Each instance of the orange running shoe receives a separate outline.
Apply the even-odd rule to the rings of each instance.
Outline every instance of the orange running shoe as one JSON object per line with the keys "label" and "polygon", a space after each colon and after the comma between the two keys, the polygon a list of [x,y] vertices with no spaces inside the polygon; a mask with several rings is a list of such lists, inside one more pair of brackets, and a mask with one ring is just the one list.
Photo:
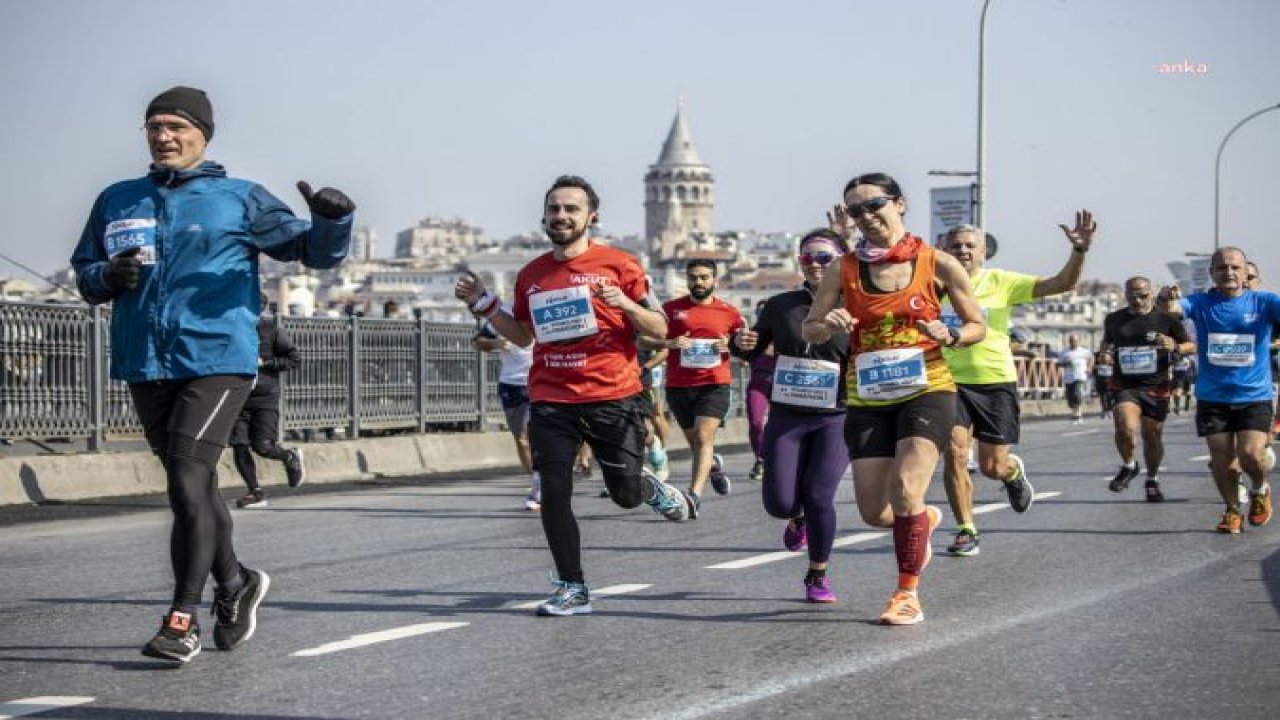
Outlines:
{"label": "orange running shoe", "polygon": [[896,590],[879,619],[881,625],[910,625],[922,622],[924,618],[923,612],[917,595],[903,590]]}
{"label": "orange running shoe", "polygon": [[1272,514],[1271,491],[1269,483],[1261,492],[1251,493],[1248,519],[1251,526],[1262,526],[1266,524],[1270,521]]}
{"label": "orange running shoe", "polygon": [[1242,518],[1238,510],[1233,507],[1229,507],[1224,513],[1221,520],[1217,526],[1217,532],[1227,534],[1240,534],[1242,526]]}

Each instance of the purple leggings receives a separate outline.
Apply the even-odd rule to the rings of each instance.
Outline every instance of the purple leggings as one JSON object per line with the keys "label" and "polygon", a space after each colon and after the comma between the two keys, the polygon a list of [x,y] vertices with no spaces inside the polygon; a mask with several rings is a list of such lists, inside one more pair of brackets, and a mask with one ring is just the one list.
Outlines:
{"label": "purple leggings", "polygon": [[749,425],[749,440],[752,451],[757,458],[762,456],[764,429],[769,413],[772,388],[772,376],[766,376],[752,375],[747,388],[747,413]]}
{"label": "purple leggings", "polygon": [[808,553],[811,563],[825,563],[829,560],[836,532],[835,494],[839,484],[849,466],[848,452],[844,437],[845,414],[841,413],[803,414],[790,411],[783,406],[772,406],[764,433],[763,448],[764,467],[763,502],[765,510],[774,517],[788,519],[802,515],[807,519]]}

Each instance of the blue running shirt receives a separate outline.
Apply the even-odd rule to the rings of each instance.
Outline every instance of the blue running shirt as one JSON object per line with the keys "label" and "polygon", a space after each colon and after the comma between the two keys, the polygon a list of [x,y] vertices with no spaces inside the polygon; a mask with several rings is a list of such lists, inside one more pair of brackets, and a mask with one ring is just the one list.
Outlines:
{"label": "blue running shirt", "polygon": [[1280,322],[1280,295],[1270,292],[1246,290],[1241,296],[1229,298],[1213,290],[1183,297],[1180,302],[1183,314],[1195,324],[1199,373],[1196,378],[1195,393],[1198,400],[1233,404],[1272,401],[1272,381],[1269,354],[1273,323]]}

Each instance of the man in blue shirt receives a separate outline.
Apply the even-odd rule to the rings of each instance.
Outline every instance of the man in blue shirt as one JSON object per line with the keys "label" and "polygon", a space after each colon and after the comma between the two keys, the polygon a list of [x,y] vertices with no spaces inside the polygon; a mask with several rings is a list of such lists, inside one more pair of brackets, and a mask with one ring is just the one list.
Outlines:
{"label": "man in blue shirt", "polygon": [[165,469],[174,523],[170,538],[170,555],[176,582],[172,603],[157,634],[142,649],[146,656],[185,663],[201,651],[197,612],[209,574],[216,580],[214,644],[221,650],[233,650],[255,633],[257,609],[271,582],[266,573],[241,566],[232,545],[232,521],[218,490],[214,469],[258,372],[259,254],[316,268],[333,268],[348,253],[355,204],[343,193],[328,187],[314,193],[305,181],[297,184],[312,213],[311,222],[302,219],[257,183],[227,177],[223,167],[205,159],[214,128],[212,105],[202,89],[178,86],[157,95],[144,111],[144,132],[152,162],[147,176],[115,183],[99,194],[71,260],[80,294],[89,304],[112,303],[110,377],[126,382],[149,445]]}
{"label": "man in blue shirt", "polygon": [[1234,247],[1222,247],[1213,254],[1210,271],[1215,288],[1179,299],[1176,287],[1168,294],[1167,307],[1179,310],[1195,324],[1199,373],[1195,385],[1197,403],[1196,422],[1198,436],[1205,437],[1210,454],[1212,475],[1227,508],[1216,530],[1223,533],[1240,533],[1242,524],[1236,480],[1230,468],[1233,459],[1238,459],[1240,467],[1252,482],[1249,506],[1249,524],[1259,526],[1266,524],[1271,518],[1271,496],[1264,459],[1272,423],[1272,380],[1269,356],[1273,325],[1280,321],[1280,294],[1247,289],[1247,260],[1243,251]]}

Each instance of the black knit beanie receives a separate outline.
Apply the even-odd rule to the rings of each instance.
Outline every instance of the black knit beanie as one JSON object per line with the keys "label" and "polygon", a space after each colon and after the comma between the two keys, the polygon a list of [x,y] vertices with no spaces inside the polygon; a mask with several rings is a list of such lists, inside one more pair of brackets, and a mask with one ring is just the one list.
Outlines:
{"label": "black knit beanie", "polygon": [[213,111],[210,101],[203,90],[184,86],[176,86],[157,95],[150,103],[147,108],[144,121],[158,114],[172,114],[180,116],[188,120],[201,130],[207,141],[211,139],[214,131]]}

